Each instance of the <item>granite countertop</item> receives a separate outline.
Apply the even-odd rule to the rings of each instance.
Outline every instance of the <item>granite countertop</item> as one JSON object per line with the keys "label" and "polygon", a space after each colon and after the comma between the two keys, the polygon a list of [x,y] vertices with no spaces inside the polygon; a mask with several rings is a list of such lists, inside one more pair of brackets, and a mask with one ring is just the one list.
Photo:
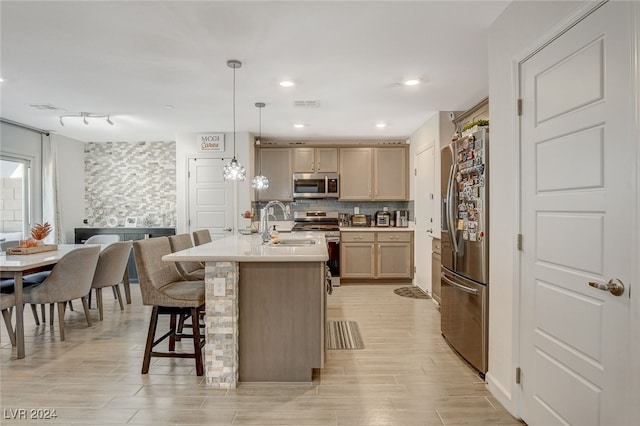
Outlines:
{"label": "granite countertop", "polygon": [[271,244],[263,244],[260,234],[243,235],[234,234],[219,240],[167,255],[163,256],[163,261],[199,261],[203,262],[212,261],[247,262],[306,262],[319,261],[324,262],[328,260],[328,252],[324,234],[320,232],[297,232],[278,236],[281,240],[304,239],[317,240],[316,244],[305,246],[278,246]]}

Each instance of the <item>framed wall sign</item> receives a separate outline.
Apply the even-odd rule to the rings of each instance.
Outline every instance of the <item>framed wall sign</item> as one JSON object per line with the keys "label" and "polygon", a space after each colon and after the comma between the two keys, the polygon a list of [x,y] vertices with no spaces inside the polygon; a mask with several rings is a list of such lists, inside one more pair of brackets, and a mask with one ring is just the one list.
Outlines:
{"label": "framed wall sign", "polygon": [[199,146],[199,150],[202,152],[218,151],[222,152],[225,150],[224,139],[224,133],[210,133],[208,134],[199,134],[197,137],[197,141]]}
{"label": "framed wall sign", "polygon": [[137,225],[137,217],[133,217],[129,216],[125,218],[125,227],[136,227]]}

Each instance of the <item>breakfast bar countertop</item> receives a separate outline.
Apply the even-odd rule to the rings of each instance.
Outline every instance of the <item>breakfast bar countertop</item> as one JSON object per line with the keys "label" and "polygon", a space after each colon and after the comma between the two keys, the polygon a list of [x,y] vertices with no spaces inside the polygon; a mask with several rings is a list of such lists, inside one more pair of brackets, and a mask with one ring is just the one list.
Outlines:
{"label": "breakfast bar countertop", "polygon": [[[227,261],[232,262],[323,262],[328,261],[328,251],[323,232],[296,232],[283,235],[269,243],[263,244],[260,234],[243,235],[239,234],[234,234],[212,242],[163,256],[163,261],[190,261],[213,262]],[[277,245],[272,242],[277,240],[315,240],[316,244],[304,245]]]}

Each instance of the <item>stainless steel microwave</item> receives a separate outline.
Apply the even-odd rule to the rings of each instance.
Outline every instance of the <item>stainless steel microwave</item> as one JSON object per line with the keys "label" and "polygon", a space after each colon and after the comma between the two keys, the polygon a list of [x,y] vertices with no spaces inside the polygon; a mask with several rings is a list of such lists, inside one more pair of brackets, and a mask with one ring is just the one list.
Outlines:
{"label": "stainless steel microwave", "polygon": [[293,173],[293,198],[338,198],[339,194],[339,179],[337,173]]}

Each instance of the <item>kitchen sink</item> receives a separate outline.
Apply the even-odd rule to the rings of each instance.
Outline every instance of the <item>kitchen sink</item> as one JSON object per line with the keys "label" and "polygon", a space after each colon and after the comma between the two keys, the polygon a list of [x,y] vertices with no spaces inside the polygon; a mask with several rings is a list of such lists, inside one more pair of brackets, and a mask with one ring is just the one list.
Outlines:
{"label": "kitchen sink", "polygon": [[314,245],[318,242],[316,240],[302,239],[277,239],[270,242],[269,245],[282,246],[307,246]]}

